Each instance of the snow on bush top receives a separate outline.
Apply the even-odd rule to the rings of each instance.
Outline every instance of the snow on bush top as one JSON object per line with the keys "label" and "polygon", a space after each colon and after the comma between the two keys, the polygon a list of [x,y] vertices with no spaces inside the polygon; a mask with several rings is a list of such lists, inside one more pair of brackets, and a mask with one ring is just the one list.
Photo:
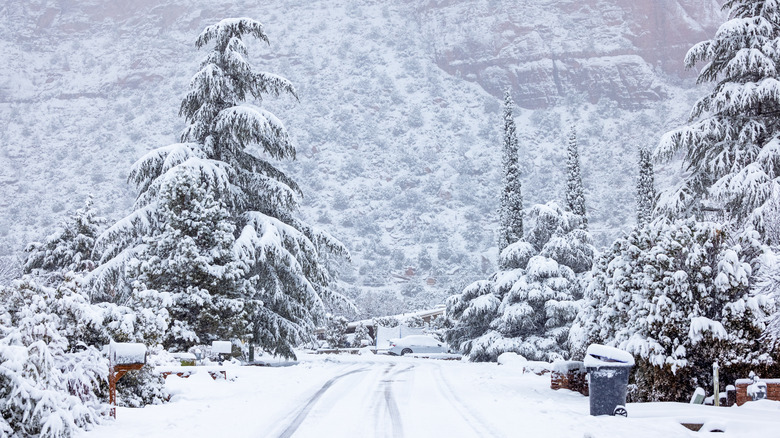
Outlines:
{"label": "snow on bush top", "polygon": [[721,323],[705,317],[693,317],[691,321],[689,332],[689,337],[694,345],[704,339],[705,334],[710,334],[715,339],[721,339],[725,340],[728,339],[728,334]]}
{"label": "snow on bush top", "polygon": [[144,364],[146,361],[147,350],[145,345],[141,343],[117,343],[112,341],[110,345],[110,350],[109,357],[112,364],[126,365],[127,364]]}
{"label": "snow on bush top", "polygon": [[596,368],[604,366],[618,367],[627,366],[632,366],[635,364],[633,356],[627,352],[616,348],[598,344],[591,344],[587,349],[584,363],[587,368]]}

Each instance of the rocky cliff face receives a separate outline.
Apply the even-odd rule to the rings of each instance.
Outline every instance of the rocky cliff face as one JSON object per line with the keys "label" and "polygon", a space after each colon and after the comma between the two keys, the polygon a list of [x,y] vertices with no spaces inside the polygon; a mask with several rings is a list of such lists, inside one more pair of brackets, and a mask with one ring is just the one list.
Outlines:
{"label": "rocky cliff face", "polygon": [[724,16],[716,0],[585,0],[467,1],[446,0],[417,3],[417,9],[425,35],[429,38],[436,64],[449,73],[478,83],[496,97],[509,85],[514,89],[519,104],[527,108],[544,108],[560,103],[569,97],[584,94],[591,103],[608,97],[627,109],[665,98],[665,90],[657,75],[691,76],[683,67],[683,58],[692,43],[708,38],[723,20]]}

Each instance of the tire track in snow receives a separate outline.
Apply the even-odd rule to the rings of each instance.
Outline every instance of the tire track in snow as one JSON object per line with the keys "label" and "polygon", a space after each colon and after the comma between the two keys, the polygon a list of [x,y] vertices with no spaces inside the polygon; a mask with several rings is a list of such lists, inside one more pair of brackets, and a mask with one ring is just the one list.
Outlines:
{"label": "tire track in snow", "polygon": [[279,438],[289,438],[296,432],[316,403],[329,388],[338,380],[352,374],[369,371],[368,366],[360,369],[349,371],[334,377],[327,381],[309,400],[284,431],[279,436]]}
{"label": "tire track in snow", "polygon": [[[408,372],[414,368],[414,365],[410,365],[406,368],[395,372],[386,379],[381,380],[384,384],[384,397],[390,418],[393,434],[392,433],[393,438],[401,438],[404,436],[403,429],[403,424],[401,420],[400,412],[393,393],[392,385],[398,375]],[[389,373],[390,368],[385,370],[385,374]]]}
{"label": "tire track in snow", "polygon": [[436,383],[442,393],[454,409],[458,412],[473,431],[475,437],[491,437],[495,438],[504,436],[496,431],[485,421],[477,414],[472,411],[463,401],[444,376],[442,365],[437,365],[435,375],[436,379]]}

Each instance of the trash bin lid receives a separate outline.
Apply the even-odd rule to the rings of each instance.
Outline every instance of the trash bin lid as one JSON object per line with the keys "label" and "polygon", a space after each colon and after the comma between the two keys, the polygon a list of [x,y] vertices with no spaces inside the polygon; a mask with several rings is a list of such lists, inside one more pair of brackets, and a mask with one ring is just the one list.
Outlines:
{"label": "trash bin lid", "polygon": [[586,368],[595,368],[607,366],[614,367],[630,367],[635,365],[634,357],[630,353],[616,348],[598,344],[592,344],[587,348],[584,364]]}

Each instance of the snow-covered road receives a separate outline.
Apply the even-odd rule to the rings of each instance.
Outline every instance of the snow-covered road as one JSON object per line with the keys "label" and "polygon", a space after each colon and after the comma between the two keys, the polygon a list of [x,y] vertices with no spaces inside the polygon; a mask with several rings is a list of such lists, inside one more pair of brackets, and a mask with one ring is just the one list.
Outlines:
{"label": "snow-covered road", "polygon": [[[505,437],[528,436],[592,438],[617,437],[674,437],[701,436],[680,426],[680,418],[688,405],[629,405],[629,418],[593,417],[588,415],[588,398],[569,391],[554,391],[549,388],[549,377],[521,373],[515,367],[386,356],[304,356],[297,365],[282,367],[234,367],[227,370],[232,381],[214,381],[205,373],[197,373],[188,379],[170,376],[167,384],[174,393],[171,403],[139,409],[118,408],[117,421],[80,435],[84,437],[150,438],[161,437],[394,437]],[[759,409],[698,407],[696,414],[703,418],[726,419],[730,416],[743,420],[725,424],[728,433],[719,436],[770,436],[761,433],[780,431],[780,403],[770,402]]]}

